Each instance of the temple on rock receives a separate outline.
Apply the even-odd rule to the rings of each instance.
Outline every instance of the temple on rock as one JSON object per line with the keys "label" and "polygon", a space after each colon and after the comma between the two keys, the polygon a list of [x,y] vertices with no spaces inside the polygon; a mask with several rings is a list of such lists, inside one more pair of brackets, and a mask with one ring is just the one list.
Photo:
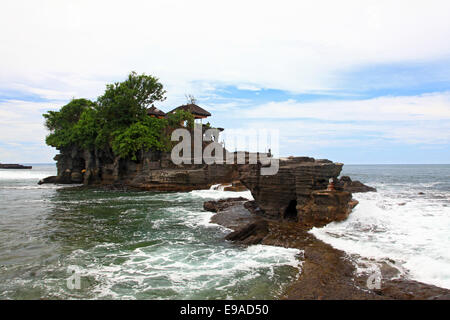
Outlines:
{"label": "temple on rock", "polygon": [[170,111],[169,113],[175,112],[178,110],[182,110],[190,112],[194,117],[195,120],[200,119],[200,123],[201,121],[201,120],[210,116],[211,116],[211,113],[210,113],[196,104],[191,103],[189,104],[183,105],[176,108]]}
{"label": "temple on rock", "polygon": [[[181,110],[189,112],[192,114],[196,123],[202,124],[202,119],[204,119],[212,115],[211,114],[211,113],[197,105],[193,103],[189,103],[189,104],[182,105],[166,113],[152,105],[151,107],[147,109],[147,114],[151,117],[155,117],[161,119],[167,117],[167,115],[171,113],[175,113],[176,111]],[[223,129],[219,130],[223,132]]]}
{"label": "temple on rock", "polygon": [[153,105],[151,107],[147,109],[147,113],[150,117],[163,118],[166,116],[166,113],[157,108]]}

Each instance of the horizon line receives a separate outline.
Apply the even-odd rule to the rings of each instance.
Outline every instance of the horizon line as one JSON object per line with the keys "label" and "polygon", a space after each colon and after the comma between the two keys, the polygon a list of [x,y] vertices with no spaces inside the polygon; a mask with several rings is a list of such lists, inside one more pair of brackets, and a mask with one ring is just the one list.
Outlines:
{"label": "horizon line", "polygon": [[[332,162],[338,163],[342,163],[345,165],[450,165],[450,163],[345,163],[338,161],[334,161]],[[50,164],[55,164],[58,162],[14,162],[14,161],[11,163],[20,164],[33,164],[37,165]],[[8,163],[3,163],[6,164]]]}

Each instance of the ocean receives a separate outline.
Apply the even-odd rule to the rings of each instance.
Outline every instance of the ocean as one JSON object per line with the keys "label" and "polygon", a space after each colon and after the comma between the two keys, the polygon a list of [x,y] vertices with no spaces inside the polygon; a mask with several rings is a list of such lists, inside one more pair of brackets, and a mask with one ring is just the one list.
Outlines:
{"label": "ocean", "polygon": [[[301,271],[300,250],[260,245],[245,247],[228,242],[223,239],[230,230],[209,222],[212,213],[203,211],[203,201],[236,196],[251,198],[250,192],[226,192],[214,189],[179,193],[109,191],[50,185],[36,185],[39,179],[56,173],[55,165],[34,165],[32,170],[0,170],[0,299],[277,299]],[[363,261],[393,259],[409,278],[444,287],[450,288],[450,165],[345,165],[342,173],[377,188],[378,192],[354,194],[359,203],[347,220],[311,230],[316,237]]]}
{"label": "ocean", "polygon": [[37,185],[39,179],[56,173],[55,165],[34,165],[32,170],[0,170],[0,299],[272,299],[280,296],[285,288],[298,274],[301,262],[298,258],[299,250],[260,245],[244,247],[225,241],[224,237],[230,230],[209,222],[212,213],[203,210],[203,201],[234,196],[252,197],[249,192],[227,192],[216,190],[207,190],[179,193],[106,191],[91,189],[82,190],[52,185]]}
{"label": "ocean", "polygon": [[348,175],[369,185],[376,187],[378,192],[357,193],[352,196],[360,202],[346,221],[337,223],[333,222],[323,228],[316,228],[311,231],[316,237],[350,254],[362,263],[362,271],[366,267],[371,270],[370,260],[386,261],[393,260],[394,266],[405,276],[411,279],[450,289],[450,165],[344,165],[342,175]]}

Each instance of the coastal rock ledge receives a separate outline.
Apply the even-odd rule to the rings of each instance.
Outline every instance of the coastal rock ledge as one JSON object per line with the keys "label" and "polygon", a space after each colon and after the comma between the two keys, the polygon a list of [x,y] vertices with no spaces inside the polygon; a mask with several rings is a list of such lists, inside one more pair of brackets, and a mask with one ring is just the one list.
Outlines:
{"label": "coastal rock ledge", "polygon": [[257,205],[256,213],[261,216],[272,219],[294,221],[305,226],[322,226],[332,221],[340,221],[346,219],[358,201],[352,200],[352,194],[337,183],[330,183],[330,181],[336,181],[342,169],[343,164],[323,159],[318,160],[307,157],[291,157],[280,159],[278,173],[274,175],[262,176],[258,166],[245,166],[240,168],[241,178],[242,183],[251,191]]}
{"label": "coastal rock ledge", "polygon": [[51,183],[62,184],[83,184],[87,186],[119,187],[144,190],[167,191],[189,191],[197,189],[208,189],[212,184],[229,183],[238,180],[238,174],[237,165],[231,164],[214,164],[210,165],[204,164],[184,164],[176,165],[171,161],[170,153],[154,151],[142,152],[138,154],[136,160],[122,159],[104,151],[98,150],[91,151],[74,147],[64,150],[54,158],[57,162],[57,176],[52,176],[42,179],[39,184]]}
{"label": "coastal rock ledge", "polygon": [[224,239],[243,245],[261,244],[289,248],[295,248],[301,250],[299,257],[301,261],[301,271],[297,279],[290,284],[279,298],[284,299],[330,299],[334,300],[351,299],[367,299],[376,300],[394,299],[409,300],[414,299],[450,300],[450,290],[408,279],[395,268],[391,267],[384,261],[373,261],[381,271],[382,281],[379,289],[371,289],[367,287],[367,281],[370,274],[362,274],[357,272],[356,266],[358,260],[349,255],[319,240],[309,232],[310,228],[291,221],[269,219],[261,216],[255,201],[247,201],[243,198],[230,198],[216,201],[209,201],[204,204],[205,210],[216,212],[211,219],[211,223],[216,223],[232,230]]}

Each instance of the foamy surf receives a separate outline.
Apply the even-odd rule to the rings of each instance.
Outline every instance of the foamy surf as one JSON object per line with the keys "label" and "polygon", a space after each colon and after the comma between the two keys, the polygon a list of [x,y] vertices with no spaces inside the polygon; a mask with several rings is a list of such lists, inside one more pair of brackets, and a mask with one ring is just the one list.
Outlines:
{"label": "foamy surf", "polygon": [[347,220],[340,222],[334,222],[322,228],[315,228],[310,231],[318,238],[350,254],[362,256],[358,263],[363,265],[368,263],[367,259],[385,260],[390,259],[394,260],[396,265],[403,269],[403,275],[412,279],[441,287],[450,288],[450,219],[449,192],[445,188],[433,189],[442,185],[438,182],[428,183],[404,183],[398,182],[391,184],[385,182],[381,184],[374,184],[378,189],[378,193],[353,194],[359,203]]}
{"label": "foamy surf", "polygon": [[[272,299],[278,297],[294,278],[298,276],[301,263],[298,250],[264,246],[253,246],[246,248],[224,241],[224,236],[230,231],[210,222],[211,213],[203,211],[203,201],[240,196],[251,199],[250,192],[228,192],[218,189],[174,193],[114,191],[63,188],[57,190],[50,186],[38,187],[34,179],[14,180],[0,180],[2,219],[0,225],[0,242],[4,249],[0,251],[0,299],[190,299]],[[448,287],[449,253],[449,216],[450,166],[439,167],[427,166],[409,171],[407,176],[398,166],[360,167],[359,176],[353,172],[345,173],[379,189],[379,193],[354,194],[361,203],[345,222],[331,224],[324,228],[311,231],[318,237],[337,247],[360,256],[358,272],[371,273],[372,259],[393,259],[404,271],[404,275],[420,281]],[[66,287],[69,266],[78,266],[82,276],[82,290],[72,291]],[[37,168],[47,176],[56,174],[55,167]]]}
{"label": "foamy surf", "polygon": [[[221,293],[229,292],[224,298],[235,298],[240,286],[257,281],[263,277],[280,286],[275,290],[276,294],[281,294],[283,286],[280,282],[279,269],[289,267],[297,270],[301,268],[300,262],[296,257],[300,251],[296,249],[290,249],[268,246],[258,245],[239,250],[232,247],[218,249],[210,246],[198,246],[194,249],[179,245],[173,245],[154,248],[139,248],[129,252],[120,252],[108,256],[110,259],[119,258],[123,261],[120,265],[113,265],[105,266],[101,264],[91,263],[80,269],[80,273],[84,278],[93,280],[97,285],[91,289],[95,298],[134,299],[145,293],[151,297],[155,298],[163,292],[166,294],[159,298],[169,299],[184,298],[197,299],[205,290],[221,297]],[[69,259],[80,259],[88,252],[78,252]],[[294,279],[299,272],[293,272],[290,277]]]}
{"label": "foamy surf", "polygon": [[22,169],[24,170],[6,169],[0,169],[0,180],[36,180],[38,181],[48,176],[48,173],[47,173],[43,171],[37,171]]}
{"label": "foamy surf", "polygon": [[[231,230],[209,222],[213,213],[203,211],[203,201],[238,196],[252,197],[247,192],[226,192],[222,190],[205,190],[173,193],[117,191],[66,188],[56,190],[54,185],[36,185],[34,179],[11,180],[0,180],[0,196],[7,200],[2,203],[4,216],[0,228],[1,243],[9,250],[0,251],[0,262],[11,267],[1,269],[3,280],[0,284],[0,299],[15,299],[27,291],[27,297],[57,299],[269,299],[282,295],[284,289],[299,273],[301,261],[297,258],[299,250],[266,246],[242,247],[225,241],[224,236]],[[69,268],[75,268],[80,276],[82,285],[80,290],[71,290],[66,285]],[[45,176],[52,175],[55,167],[43,171]]]}
{"label": "foamy surf", "polygon": [[195,190],[190,192],[191,196],[198,197],[204,199],[213,199],[215,200],[228,198],[235,197],[241,197],[245,198],[249,200],[254,200],[253,196],[252,196],[250,191],[242,191],[238,192],[232,191],[224,191],[224,186],[220,184],[216,184],[216,185],[211,186],[209,190]]}

